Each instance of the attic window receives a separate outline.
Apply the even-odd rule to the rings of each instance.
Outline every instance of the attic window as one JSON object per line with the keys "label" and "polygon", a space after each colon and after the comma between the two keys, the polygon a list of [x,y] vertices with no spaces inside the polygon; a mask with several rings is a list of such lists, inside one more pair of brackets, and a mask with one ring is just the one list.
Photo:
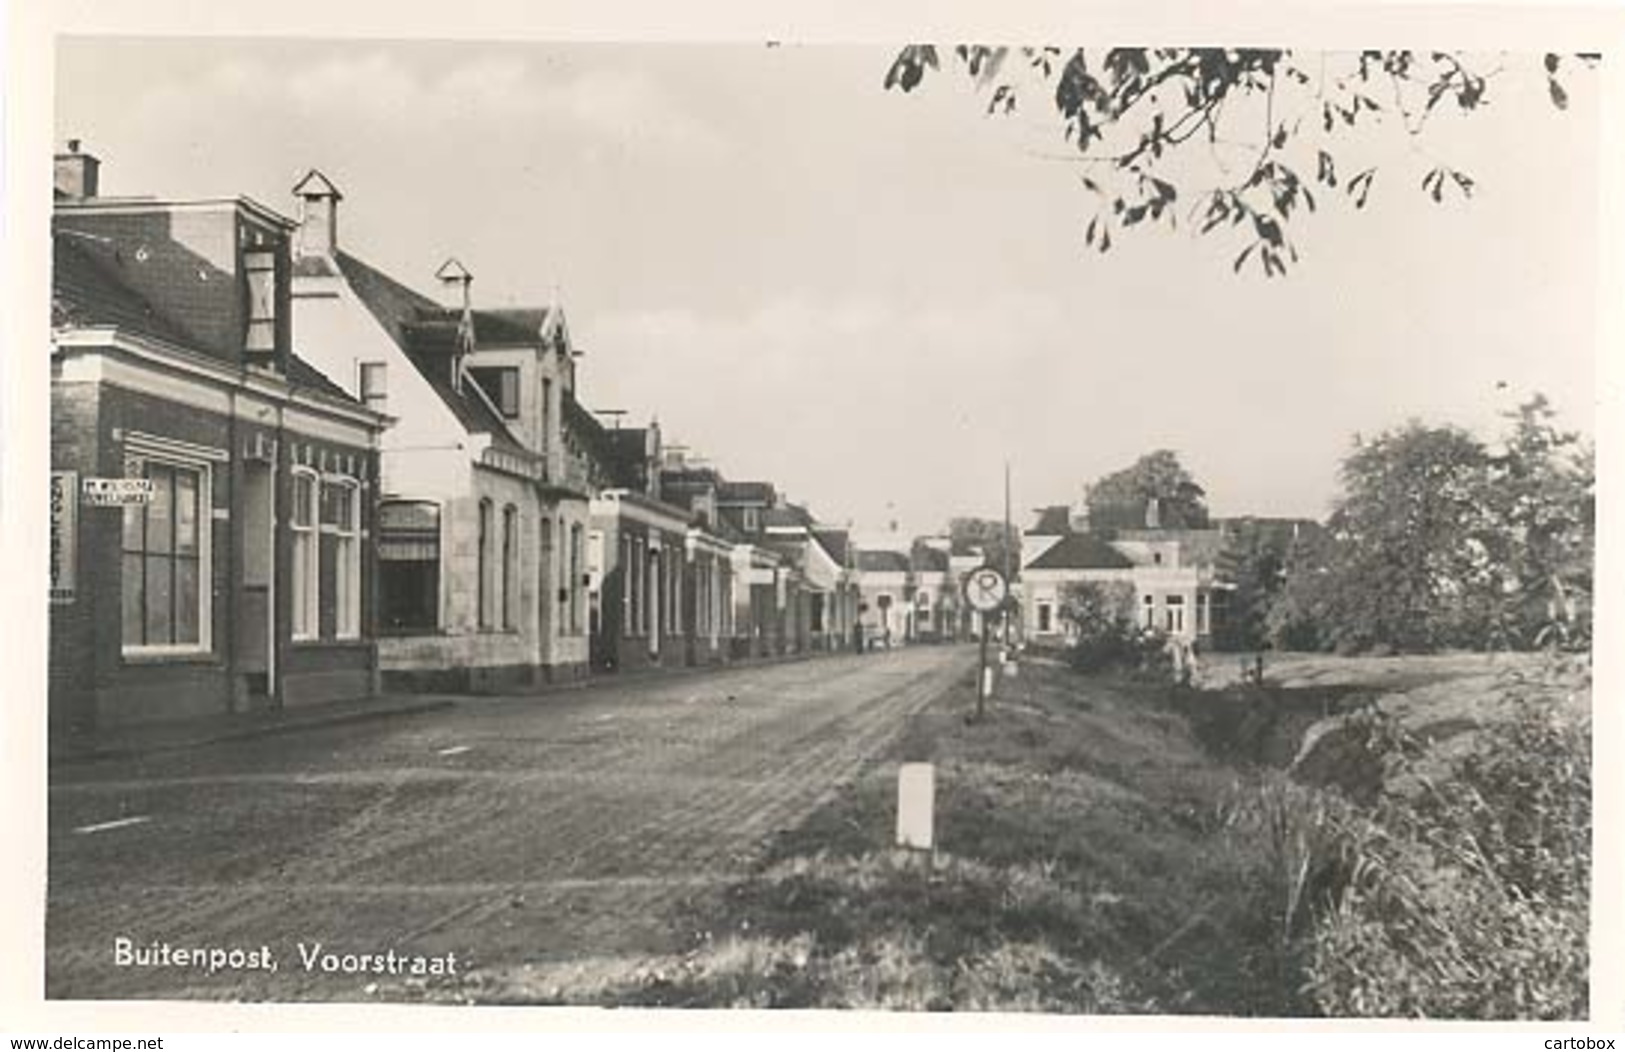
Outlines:
{"label": "attic window", "polygon": [[469,374],[500,412],[505,419],[516,419],[520,414],[520,395],[519,370],[514,367],[482,367],[469,369]]}
{"label": "attic window", "polygon": [[272,252],[261,250],[244,252],[244,266],[248,295],[248,322],[244,346],[248,352],[269,353],[276,349],[276,332],[275,260]]}
{"label": "attic window", "polygon": [[360,364],[359,384],[361,397],[364,403],[373,408],[381,408],[387,399],[387,363],[380,361],[367,361]]}

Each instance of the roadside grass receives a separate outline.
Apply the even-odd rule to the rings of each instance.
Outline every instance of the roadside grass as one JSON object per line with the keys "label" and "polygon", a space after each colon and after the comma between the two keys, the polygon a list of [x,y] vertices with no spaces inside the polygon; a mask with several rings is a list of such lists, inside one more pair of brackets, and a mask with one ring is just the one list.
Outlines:
{"label": "roadside grass", "polygon": [[[692,903],[683,920],[694,936],[691,950],[619,970],[557,971],[533,977],[524,991],[473,990],[476,999],[673,1007],[750,1007],[1289,1015],[1307,1014],[1292,935],[1308,881],[1279,826],[1300,802],[1280,776],[1226,767],[1205,753],[1181,716],[1151,704],[1134,689],[1031,664],[1002,686],[985,722],[967,723],[975,692],[969,678],[911,721],[887,756],[794,829],[775,839],[750,875]],[[896,765],[914,759],[937,764],[936,852],[930,857],[893,848]],[[1274,779],[1277,810],[1258,807],[1260,778]]]}

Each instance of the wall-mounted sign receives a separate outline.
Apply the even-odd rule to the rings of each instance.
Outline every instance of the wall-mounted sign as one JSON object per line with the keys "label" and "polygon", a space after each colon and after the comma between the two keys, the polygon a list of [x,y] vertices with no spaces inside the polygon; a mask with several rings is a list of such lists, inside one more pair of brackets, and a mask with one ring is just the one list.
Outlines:
{"label": "wall-mounted sign", "polygon": [[52,471],[50,477],[49,515],[50,519],[49,549],[48,553],[50,598],[51,602],[72,602],[75,596],[76,578],[78,473],[74,471]]}
{"label": "wall-mounted sign", "polygon": [[142,505],[150,503],[154,490],[153,481],[145,478],[98,478],[86,477],[82,483],[83,502],[88,506],[115,506]]}

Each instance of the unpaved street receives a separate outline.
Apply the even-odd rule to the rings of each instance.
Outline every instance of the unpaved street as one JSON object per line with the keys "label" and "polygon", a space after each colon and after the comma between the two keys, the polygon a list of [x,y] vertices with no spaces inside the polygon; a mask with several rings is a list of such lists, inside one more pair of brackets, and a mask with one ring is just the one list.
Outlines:
{"label": "unpaved street", "polygon": [[[918,648],[885,655],[849,656],[640,682],[615,682],[538,698],[469,699],[452,709],[108,762],[64,766],[51,773],[47,986],[51,997],[360,998],[374,982],[387,992],[419,982],[409,976],[304,969],[298,945],[326,953],[454,958],[459,976],[482,966],[630,956],[671,948],[684,936],[669,921],[680,898],[740,872],[769,835],[794,824],[973,662],[969,649]],[[216,970],[173,964],[175,948],[253,952],[264,946],[277,969]],[[117,965],[114,950],[120,937],[136,947],[169,944],[171,965]]]}

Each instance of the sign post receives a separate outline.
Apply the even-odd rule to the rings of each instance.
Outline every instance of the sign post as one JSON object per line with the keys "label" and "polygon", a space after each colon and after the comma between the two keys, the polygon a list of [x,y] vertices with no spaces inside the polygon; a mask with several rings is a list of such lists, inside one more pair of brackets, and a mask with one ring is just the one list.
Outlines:
{"label": "sign post", "polygon": [[981,625],[976,718],[978,722],[985,717],[985,701],[992,691],[992,670],[988,661],[990,629],[989,615],[1004,604],[1008,596],[1008,585],[1004,576],[993,567],[982,567],[971,572],[965,579],[964,590],[968,604],[980,614]]}

